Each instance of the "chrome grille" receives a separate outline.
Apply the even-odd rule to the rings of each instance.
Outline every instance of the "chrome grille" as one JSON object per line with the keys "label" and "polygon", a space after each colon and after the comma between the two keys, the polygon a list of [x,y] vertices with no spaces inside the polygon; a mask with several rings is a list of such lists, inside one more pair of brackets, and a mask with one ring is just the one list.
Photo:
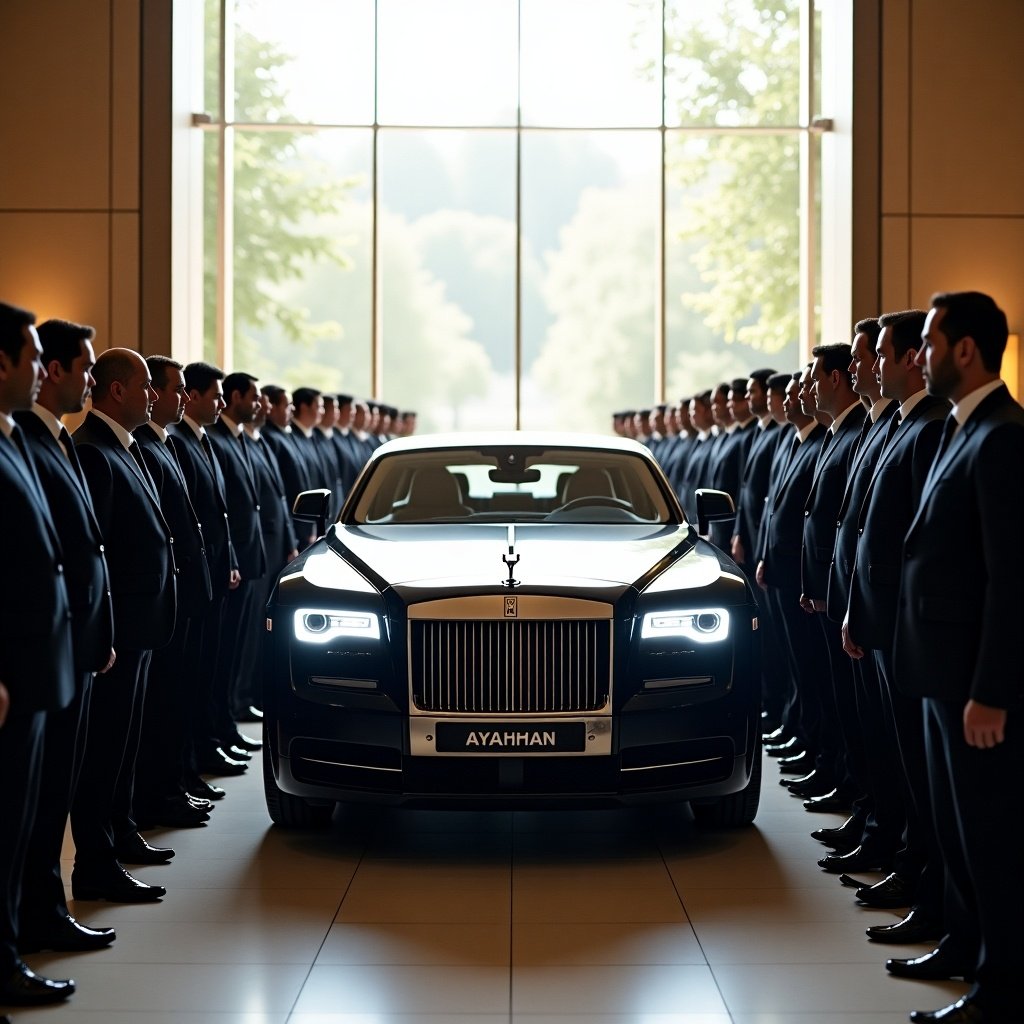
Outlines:
{"label": "chrome grille", "polygon": [[423,620],[410,622],[410,647],[414,704],[422,710],[441,712],[489,713],[545,713],[593,711],[605,705],[610,675],[610,622],[606,620],[568,620],[546,621],[522,620],[445,621]]}

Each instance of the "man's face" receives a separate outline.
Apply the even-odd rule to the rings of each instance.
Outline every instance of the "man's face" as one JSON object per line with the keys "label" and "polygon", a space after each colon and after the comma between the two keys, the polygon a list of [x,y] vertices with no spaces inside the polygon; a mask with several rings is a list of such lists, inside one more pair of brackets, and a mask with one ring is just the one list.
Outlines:
{"label": "man's face", "polygon": [[713,422],[710,407],[697,399],[692,399],[689,408],[691,422],[698,431],[705,431],[710,428]]}
{"label": "man's face", "polygon": [[172,367],[166,367],[166,383],[164,387],[153,387],[157,397],[152,407],[151,417],[154,422],[163,427],[180,422],[189,402],[182,370]]}
{"label": "man's face", "polygon": [[91,342],[87,339],[82,339],[79,354],[72,360],[70,368],[64,375],[58,391],[58,400],[62,413],[76,413],[82,411],[95,383],[91,370],[95,363],[95,355]]}
{"label": "man's face", "polygon": [[320,422],[320,426],[325,429],[333,428],[336,424],[338,420],[338,410],[335,400],[327,401],[323,401],[323,414]]}
{"label": "man's face", "polygon": [[368,430],[370,419],[370,414],[369,407],[364,403],[360,402],[354,406],[354,413],[353,424],[355,429],[360,430]]}
{"label": "man's face", "polygon": [[728,427],[733,421],[729,411],[728,392],[721,390],[716,390],[712,398],[711,411],[714,422],[721,427]]}
{"label": "man's face", "polygon": [[236,413],[236,422],[240,424],[251,423],[255,417],[260,406],[260,396],[256,381],[250,381],[246,392],[238,395],[233,411]]}
{"label": "man's face", "polygon": [[290,425],[294,412],[294,408],[290,393],[285,390],[270,407],[268,417],[273,424],[279,428],[283,429]]}
{"label": "man's face", "polygon": [[749,378],[747,382],[746,398],[749,412],[760,419],[768,412],[768,398],[767,393],[760,381],[754,378]]}
{"label": "man's face", "polygon": [[821,357],[815,357],[810,370],[810,389],[812,393],[814,407],[827,413],[834,413],[836,389],[833,375],[826,371]]}
{"label": "man's face", "polygon": [[901,400],[904,396],[904,386],[906,374],[902,361],[896,358],[893,340],[893,330],[891,326],[881,330],[876,346],[876,357],[873,367],[874,375],[880,387],[882,395],[887,398]]}
{"label": "man's face", "polygon": [[404,436],[410,436],[415,432],[416,426],[416,416],[407,414],[404,418]]}
{"label": "man's face", "polygon": [[690,409],[689,403],[685,402],[681,402],[677,410],[679,427],[678,428],[680,433],[686,432],[691,428]]}
{"label": "man's face", "polygon": [[851,362],[848,370],[852,376],[854,392],[861,396],[870,397],[875,393],[876,379],[874,370],[875,352],[871,345],[869,337],[863,331],[854,335],[851,345]]}
{"label": "man's face", "polygon": [[34,326],[24,326],[22,330],[22,345],[16,364],[5,354],[0,352],[0,378],[4,385],[6,404],[10,407],[4,411],[29,410],[38,396],[40,385],[46,377],[46,371],[42,361],[41,346]]}
{"label": "man's face", "polygon": [[770,388],[767,393],[767,401],[768,411],[774,420],[780,424],[786,422],[786,412],[785,408],[786,396],[786,390],[781,388]]}
{"label": "man's face", "polygon": [[922,335],[923,343],[915,359],[916,363],[923,368],[923,373],[929,394],[940,397],[951,398],[962,379],[962,374],[956,364],[954,356],[955,345],[951,345],[941,326],[947,310],[933,308],[928,313]]}
{"label": "man's face", "polygon": [[[814,417],[818,411],[817,398],[814,389],[814,383],[812,373],[813,363],[811,367],[805,368],[802,373],[799,382],[798,396],[801,409],[805,416]],[[820,362],[816,358],[815,363]]]}
{"label": "man's face", "polygon": [[226,407],[221,380],[214,380],[204,393],[194,389],[189,393],[190,401],[189,416],[202,426],[212,426]]}
{"label": "man's face", "polygon": [[254,425],[258,427],[262,427],[268,418],[271,408],[271,403],[267,394],[259,393],[259,405],[253,420]]}
{"label": "man's face", "polygon": [[[750,416],[751,408],[747,398],[746,390],[741,392],[731,388],[728,394],[728,406],[729,414],[733,422],[745,422]],[[750,382],[748,379],[747,385],[748,387]]]}
{"label": "man's face", "polygon": [[123,384],[121,403],[121,423],[127,430],[133,430],[149,421],[153,405],[159,396],[153,387],[148,365],[142,357],[138,355],[137,360],[133,359],[136,368],[131,375]]}
{"label": "man's face", "polygon": [[795,423],[803,411],[801,398],[802,384],[800,380],[794,379],[787,385],[784,402],[784,409],[786,420],[792,423]]}
{"label": "man's face", "polygon": [[347,402],[338,406],[337,426],[341,429],[345,429],[351,426],[352,420],[352,403]]}

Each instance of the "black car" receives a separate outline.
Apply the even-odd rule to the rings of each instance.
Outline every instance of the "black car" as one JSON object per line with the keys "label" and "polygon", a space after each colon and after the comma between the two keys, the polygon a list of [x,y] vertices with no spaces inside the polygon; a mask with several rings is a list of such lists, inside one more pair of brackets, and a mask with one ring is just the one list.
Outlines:
{"label": "black car", "polygon": [[[376,451],[346,501],[337,522],[282,573],[268,606],[264,704],[266,801],[273,822],[288,827],[327,823],[336,801],[435,807],[605,806],[689,800],[697,817],[719,825],[749,824],[757,810],[760,786],[760,652],[755,602],[742,573],[725,554],[697,536],[652,455],[638,443],[577,435],[517,433],[423,437],[389,442]],[[328,492],[307,492],[295,501],[299,515],[324,516]]]}

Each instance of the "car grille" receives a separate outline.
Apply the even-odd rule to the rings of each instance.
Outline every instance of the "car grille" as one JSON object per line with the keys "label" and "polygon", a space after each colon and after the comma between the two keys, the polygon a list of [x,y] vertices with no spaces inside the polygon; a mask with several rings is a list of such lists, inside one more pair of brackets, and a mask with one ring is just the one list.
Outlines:
{"label": "car grille", "polygon": [[441,712],[494,713],[547,713],[593,711],[605,706],[610,675],[610,622],[606,620],[568,620],[548,621],[520,620],[456,621],[411,621],[411,661],[414,704],[422,710]]}

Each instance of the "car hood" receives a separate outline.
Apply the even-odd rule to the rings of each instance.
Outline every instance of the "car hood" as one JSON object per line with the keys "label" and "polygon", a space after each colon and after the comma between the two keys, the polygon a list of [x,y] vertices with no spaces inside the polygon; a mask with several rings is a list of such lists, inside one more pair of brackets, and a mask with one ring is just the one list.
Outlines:
{"label": "car hood", "polygon": [[[695,546],[696,536],[687,525],[653,526],[552,525],[516,526],[514,552],[519,559],[512,572],[521,587],[626,586],[648,580]],[[502,525],[446,526],[393,526],[381,527],[332,527],[327,544],[355,567],[373,577],[378,585],[437,589],[446,587],[473,588],[501,586],[509,574],[502,556],[508,553],[508,527]]]}

